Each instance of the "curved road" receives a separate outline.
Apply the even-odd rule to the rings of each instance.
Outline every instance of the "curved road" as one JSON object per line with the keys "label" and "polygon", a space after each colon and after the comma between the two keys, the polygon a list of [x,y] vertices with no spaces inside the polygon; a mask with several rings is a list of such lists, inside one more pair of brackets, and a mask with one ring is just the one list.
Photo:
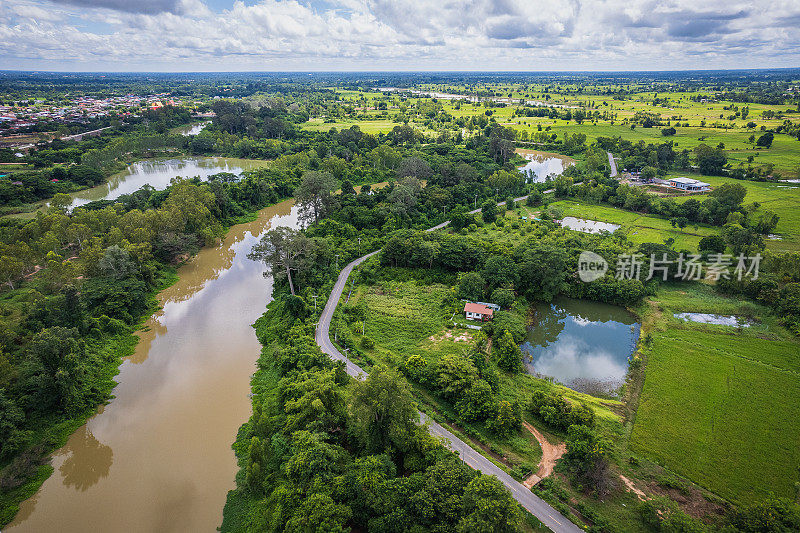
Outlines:
{"label": "curved road", "polygon": [[[584,531],[544,501],[481,454],[423,413],[419,413],[422,424],[428,424],[431,435],[447,438],[449,448],[458,453],[461,459],[471,467],[485,474],[496,476],[508,489],[516,501],[555,533],[578,533]],[[347,374],[361,380],[367,373],[341,353],[331,341],[329,331],[331,320],[353,268],[379,252],[375,251],[359,258],[348,264],[341,272],[320,317],[315,335],[315,339],[321,350],[335,360],[345,362]],[[428,230],[438,229],[448,224],[445,222]],[[517,202],[527,197],[519,197]]]}

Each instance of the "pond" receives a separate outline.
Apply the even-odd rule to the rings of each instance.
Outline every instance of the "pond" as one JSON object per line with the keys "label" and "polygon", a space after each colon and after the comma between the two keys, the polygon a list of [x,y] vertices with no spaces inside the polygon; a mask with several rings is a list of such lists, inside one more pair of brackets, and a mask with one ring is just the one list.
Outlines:
{"label": "pond", "polygon": [[575,162],[572,158],[558,154],[533,150],[521,149],[517,149],[516,153],[526,158],[529,162],[525,165],[520,167],[520,171],[533,183],[546,181],[548,176],[553,175],[559,175],[569,166]]}
{"label": "pond", "polygon": [[176,127],[175,132],[185,136],[194,136],[200,133],[207,125],[211,123],[210,121],[206,121],[199,123],[191,124],[177,128]]}
{"label": "pond", "polygon": [[566,216],[560,222],[561,226],[574,230],[589,233],[597,234],[603,231],[607,231],[612,233],[620,227],[620,225],[599,221],[582,219],[570,216]]}
{"label": "pond", "polygon": [[140,161],[128,166],[125,170],[110,177],[104,184],[72,194],[73,200],[71,207],[75,207],[99,200],[113,200],[123,195],[133,193],[145,185],[149,185],[159,190],[166,188],[172,179],[178,176],[190,178],[197,176],[204,179],[211,175],[223,172],[227,172],[238,175],[243,171],[266,166],[270,162],[258,160],[252,160],[218,157],[178,157],[176,158]]}
{"label": "pond", "polygon": [[701,313],[686,312],[673,314],[675,317],[686,321],[700,323],[718,325],[736,326],[749,327],[749,321],[735,316],[714,314],[710,313]]}
{"label": "pond", "polygon": [[623,308],[598,302],[568,299],[558,299],[551,304],[542,303],[536,304],[534,325],[529,329],[526,341],[521,347],[528,372],[543,377],[549,377],[577,391],[602,396],[613,396],[624,382],[628,367],[628,359],[635,349],[639,334],[639,324],[633,315]]}

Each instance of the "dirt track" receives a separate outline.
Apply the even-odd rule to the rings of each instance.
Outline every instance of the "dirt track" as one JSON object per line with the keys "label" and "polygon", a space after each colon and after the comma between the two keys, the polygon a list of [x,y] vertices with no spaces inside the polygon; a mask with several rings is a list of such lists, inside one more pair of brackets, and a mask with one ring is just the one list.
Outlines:
{"label": "dirt track", "polygon": [[542,450],[542,457],[537,472],[524,480],[523,485],[529,488],[536,484],[542,479],[552,474],[555,465],[559,458],[565,453],[566,449],[565,443],[561,443],[557,445],[552,444],[533,426],[527,422],[523,422],[525,429],[532,433],[539,443]]}

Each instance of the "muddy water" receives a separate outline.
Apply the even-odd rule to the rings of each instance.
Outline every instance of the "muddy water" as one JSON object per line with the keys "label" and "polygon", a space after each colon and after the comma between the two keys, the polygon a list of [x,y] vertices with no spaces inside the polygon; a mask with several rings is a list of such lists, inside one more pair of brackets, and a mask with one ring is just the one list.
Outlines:
{"label": "muddy water", "polygon": [[180,176],[190,178],[198,176],[202,179],[217,173],[226,172],[239,175],[242,171],[263,167],[269,165],[268,161],[242,159],[219,157],[177,157],[175,158],[140,161],[128,166],[125,170],[114,175],[101,185],[71,194],[73,201],[70,207],[76,207],[93,201],[105,199],[112,200],[126,194],[131,194],[145,185],[149,185],[159,190],[165,189],[175,177]]}
{"label": "muddy water", "polygon": [[212,532],[220,523],[227,491],[233,488],[237,466],[231,445],[240,424],[250,416],[249,383],[260,348],[251,325],[271,298],[272,280],[262,277],[263,266],[245,257],[260,234],[275,226],[298,227],[297,210],[290,201],[262,210],[256,222],[234,226],[219,246],[203,250],[179,270],[180,280],[158,296],[164,308],[145,323],[149,330],[142,332],[135,354],[123,361],[114,392],[116,398],[70,437],[68,443],[53,456],[54,472],[34,497],[24,502],[16,519],[6,530],[14,533],[73,532]]}

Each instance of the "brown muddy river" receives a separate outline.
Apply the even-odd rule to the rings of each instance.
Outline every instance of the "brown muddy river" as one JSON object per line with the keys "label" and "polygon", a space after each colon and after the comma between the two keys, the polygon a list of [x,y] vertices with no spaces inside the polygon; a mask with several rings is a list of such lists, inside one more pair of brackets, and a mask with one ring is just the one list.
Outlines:
{"label": "brown muddy river", "polygon": [[34,497],[24,502],[15,520],[6,530],[14,533],[159,532],[213,532],[220,524],[227,491],[233,488],[237,466],[231,446],[239,426],[250,416],[249,381],[261,348],[251,326],[271,299],[272,280],[262,277],[264,266],[245,257],[260,235],[275,226],[298,227],[297,210],[289,200],[263,210],[255,222],[234,226],[220,245],[204,249],[179,270],[180,280],[158,296],[163,308],[147,321],[134,354],[122,363],[112,401],[70,437],[66,445],[55,453],[52,462],[55,471]]}

